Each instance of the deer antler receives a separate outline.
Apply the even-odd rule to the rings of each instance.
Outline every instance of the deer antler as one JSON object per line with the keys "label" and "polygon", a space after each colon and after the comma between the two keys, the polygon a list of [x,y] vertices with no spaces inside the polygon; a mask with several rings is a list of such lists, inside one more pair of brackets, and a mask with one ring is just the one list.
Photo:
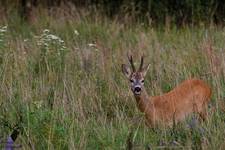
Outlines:
{"label": "deer antler", "polygon": [[144,60],[144,56],[142,54],[141,59],[141,61],[139,69],[141,71],[143,68]]}
{"label": "deer antler", "polygon": [[132,55],[127,54],[128,59],[131,65],[133,72],[136,71],[133,61],[133,59]]}

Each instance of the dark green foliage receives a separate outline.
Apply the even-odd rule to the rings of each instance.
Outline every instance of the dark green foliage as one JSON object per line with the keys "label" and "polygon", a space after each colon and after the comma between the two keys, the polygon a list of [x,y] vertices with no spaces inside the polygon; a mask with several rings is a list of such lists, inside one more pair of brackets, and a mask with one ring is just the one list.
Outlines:
{"label": "dark green foliage", "polygon": [[87,0],[83,1],[77,0],[67,0],[69,1],[61,0],[49,0],[45,1],[41,0],[24,0],[12,2],[6,2],[5,0],[1,0],[0,2],[5,10],[11,10],[10,6],[11,7],[19,9],[23,19],[27,20],[28,19],[32,9],[32,7],[45,7],[50,9],[54,7],[59,7],[62,5],[66,5],[70,6],[73,5],[78,8],[87,8],[94,12],[97,10],[106,15],[110,17],[119,17],[122,21],[126,15],[130,16],[136,21],[149,21],[149,17],[155,25],[162,24],[168,24],[172,23],[182,26],[187,24],[191,25],[196,24],[194,25],[209,24],[213,23],[218,24],[224,24],[225,14],[225,5],[223,0],[115,0]]}

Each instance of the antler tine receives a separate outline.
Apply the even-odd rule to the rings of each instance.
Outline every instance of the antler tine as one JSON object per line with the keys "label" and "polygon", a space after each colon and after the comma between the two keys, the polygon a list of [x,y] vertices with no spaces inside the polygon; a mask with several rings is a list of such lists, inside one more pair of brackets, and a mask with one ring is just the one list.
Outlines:
{"label": "antler tine", "polygon": [[144,60],[144,56],[142,54],[141,59],[141,61],[139,69],[141,71],[143,68]]}
{"label": "antler tine", "polygon": [[136,71],[133,61],[133,58],[131,54],[130,56],[127,52],[127,56],[133,71]]}

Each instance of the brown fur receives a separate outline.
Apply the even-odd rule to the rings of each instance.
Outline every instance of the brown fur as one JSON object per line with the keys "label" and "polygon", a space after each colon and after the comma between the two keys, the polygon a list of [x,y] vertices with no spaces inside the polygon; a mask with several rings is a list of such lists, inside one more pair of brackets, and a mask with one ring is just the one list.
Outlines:
{"label": "brown fur", "polygon": [[160,124],[167,125],[171,126],[175,120],[175,122],[178,122],[184,120],[186,116],[192,113],[198,113],[203,120],[205,119],[206,115],[206,108],[211,96],[211,90],[209,86],[201,80],[194,79],[190,79],[185,81],[169,92],[164,94],[164,95],[159,96],[155,96],[149,97],[146,92],[145,89],[139,96],[135,96],[138,106],[141,112],[144,112],[147,120],[148,125],[153,126]]}

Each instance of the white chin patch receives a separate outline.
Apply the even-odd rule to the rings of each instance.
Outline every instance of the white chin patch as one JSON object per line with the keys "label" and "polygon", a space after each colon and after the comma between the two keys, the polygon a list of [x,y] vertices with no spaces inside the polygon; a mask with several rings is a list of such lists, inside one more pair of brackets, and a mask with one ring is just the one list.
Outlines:
{"label": "white chin patch", "polygon": [[135,91],[134,92],[135,95],[140,95],[141,94],[140,90],[139,92]]}

